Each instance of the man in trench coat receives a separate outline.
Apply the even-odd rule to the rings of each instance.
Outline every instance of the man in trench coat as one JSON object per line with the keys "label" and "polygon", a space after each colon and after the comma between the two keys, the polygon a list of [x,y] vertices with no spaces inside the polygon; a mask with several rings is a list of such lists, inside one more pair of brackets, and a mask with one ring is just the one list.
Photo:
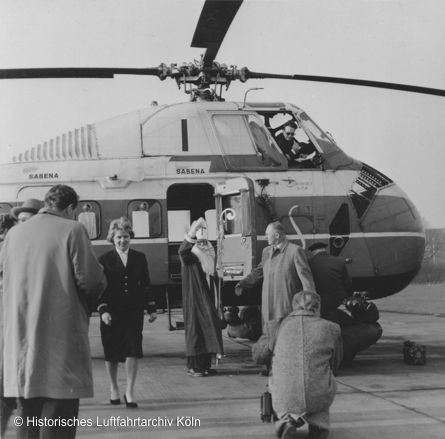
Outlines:
{"label": "man in trench coat", "polygon": [[278,321],[288,315],[292,310],[292,297],[301,290],[316,291],[311,271],[304,250],[299,246],[287,240],[284,228],[280,222],[276,221],[269,224],[266,229],[266,235],[269,245],[263,250],[261,264],[237,284],[234,291],[239,296],[245,288],[252,288],[262,283],[262,312],[263,324],[271,320]]}
{"label": "man in trench coat", "polygon": [[[96,299],[107,286],[103,271],[94,254],[85,227],[71,218],[79,200],[76,193],[70,186],[58,185],[51,188],[45,197],[45,208],[26,222],[11,229],[7,235],[3,247],[3,282],[4,360],[4,396],[18,398],[19,415],[26,421],[18,429],[18,437],[70,438],[74,438],[80,398],[93,396],[92,368],[88,335],[89,315],[88,302]],[[44,418],[59,421],[53,425],[40,426],[26,422],[27,417],[31,419]],[[69,426],[59,426],[60,419],[68,421]]]}

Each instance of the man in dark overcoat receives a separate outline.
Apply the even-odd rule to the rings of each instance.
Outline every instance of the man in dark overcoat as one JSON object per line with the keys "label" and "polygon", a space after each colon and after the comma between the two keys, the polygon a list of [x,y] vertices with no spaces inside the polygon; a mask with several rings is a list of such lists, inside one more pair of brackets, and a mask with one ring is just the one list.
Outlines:
{"label": "man in dark overcoat", "polygon": [[316,242],[307,248],[311,253],[308,259],[314,280],[316,289],[321,298],[321,309],[320,313],[321,317],[335,322],[340,324],[337,308],[342,304],[344,299],[352,294],[352,283],[345,262],[343,258],[331,255],[327,251],[327,244],[320,242]]}
{"label": "man in dark overcoat", "polygon": [[317,242],[308,247],[311,254],[308,259],[317,291],[321,298],[321,317],[331,321],[340,325],[342,333],[343,343],[343,361],[347,362],[353,359],[358,352],[365,349],[376,342],[382,336],[382,327],[377,323],[378,315],[376,319],[372,321],[362,321],[352,317],[344,311],[337,308],[343,303],[344,299],[351,296],[353,292],[352,286],[352,282],[347,269],[346,264],[343,258],[330,255],[327,250],[328,245],[322,242]]}
{"label": "man in dark overcoat", "polygon": [[214,302],[216,285],[215,258],[215,252],[211,244],[203,235],[203,230],[206,226],[204,219],[200,218],[192,223],[189,231],[179,249],[179,254],[182,267],[182,290],[187,364],[188,374],[195,377],[200,377],[215,373],[211,367],[212,356],[223,353],[221,325]]}

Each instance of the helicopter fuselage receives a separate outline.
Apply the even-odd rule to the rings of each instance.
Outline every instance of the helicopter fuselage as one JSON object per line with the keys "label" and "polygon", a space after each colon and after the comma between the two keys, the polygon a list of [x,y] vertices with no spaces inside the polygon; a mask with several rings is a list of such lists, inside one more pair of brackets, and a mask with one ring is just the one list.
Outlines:
{"label": "helicopter fuselage", "polygon": [[[152,283],[160,290],[177,286],[181,282],[177,249],[190,222],[200,216],[206,216],[210,238],[218,247],[218,270],[223,281],[223,304],[231,304],[237,300],[233,294],[233,283],[247,275],[259,260],[266,242],[265,229],[268,222],[278,219],[283,223],[289,238],[305,248],[318,240],[329,244],[330,253],[345,258],[355,291],[367,291],[372,299],[397,293],[411,281],[421,266],[425,237],[420,216],[412,202],[393,181],[375,169],[346,155],[330,136],[318,127],[303,110],[290,104],[274,103],[193,102],[149,108],[77,129],[38,145],[19,155],[14,163],[1,165],[0,181],[1,193],[0,213],[8,212],[10,208],[27,198],[43,198],[48,188],[55,184],[70,184],[81,197],[75,217],[84,224],[98,255],[107,251],[110,245],[106,240],[109,222],[116,217],[126,216],[132,219],[136,234],[132,246],[147,255]],[[276,143],[275,134],[289,121],[294,122],[303,137],[314,146],[317,158],[310,167],[299,167],[289,163]],[[258,303],[260,295],[255,291],[249,300]]]}

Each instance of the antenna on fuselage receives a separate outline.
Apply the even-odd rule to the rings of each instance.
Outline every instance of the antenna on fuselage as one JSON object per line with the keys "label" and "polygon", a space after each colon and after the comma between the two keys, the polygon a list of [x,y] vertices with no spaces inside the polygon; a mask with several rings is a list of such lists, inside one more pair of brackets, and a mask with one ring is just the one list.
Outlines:
{"label": "antenna on fuselage", "polygon": [[255,88],[251,88],[246,91],[244,97],[243,106],[243,110],[245,107],[247,95],[250,91],[258,90],[262,90],[265,88],[256,87]]}

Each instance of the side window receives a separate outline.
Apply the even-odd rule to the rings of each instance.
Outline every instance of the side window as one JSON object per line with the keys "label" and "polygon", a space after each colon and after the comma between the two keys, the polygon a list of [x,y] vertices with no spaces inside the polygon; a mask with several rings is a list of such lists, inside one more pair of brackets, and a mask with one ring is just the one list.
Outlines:
{"label": "side window", "polygon": [[[6,203],[0,203],[0,221],[3,225],[4,218],[5,220],[6,215],[8,215],[12,207],[10,204]],[[3,226],[0,226],[0,242],[3,241],[6,235],[6,230],[3,229]]]}
{"label": "side window", "polygon": [[318,144],[321,148],[322,152],[329,154],[335,151],[341,151],[337,144],[333,141],[332,136],[328,135],[317,126],[309,117],[306,113],[301,113],[300,116],[302,126],[314,136]]}
{"label": "side window", "polygon": [[207,209],[204,214],[205,220],[207,224],[208,239],[211,240],[216,240],[217,238],[217,224],[216,213],[216,209]]}
{"label": "side window", "polygon": [[250,129],[257,149],[261,155],[263,161],[266,166],[273,166],[280,165],[281,161],[279,152],[275,148],[274,143],[270,134],[267,130],[263,128],[261,120],[255,115],[249,115],[248,120],[248,124]]}
{"label": "side window", "polygon": [[309,143],[310,141],[309,137],[303,129],[299,127],[297,127],[295,131],[294,138],[300,143]]}
{"label": "side window", "polygon": [[235,169],[249,169],[249,168],[286,166],[287,162],[283,158],[276,148],[272,138],[260,118],[254,114],[214,114],[212,119],[220,146],[227,162]]}
{"label": "side window", "polygon": [[100,206],[97,202],[88,200],[81,200],[78,204],[75,214],[76,220],[82,224],[86,228],[89,238],[92,240],[98,239],[101,233],[100,227],[101,221],[101,211]]}
{"label": "side window", "polygon": [[286,124],[290,122],[295,122],[295,119],[290,114],[286,113],[276,113],[274,114],[267,114],[265,117],[265,124],[271,133],[275,137],[280,133]]}
{"label": "side window", "polygon": [[130,218],[132,222],[135,238],[151,238],[161,236],[161,204],[155,200],[138,199],[130,201],[128,205],[128,218]]}
{"label": "side window", "polygon": [[220,219],[222,220],[224,235],[239,235],[248,236],[252,234],[253,226],[253,221],[250,208],[249,191],[241,189],[239,194],[225,195],[221,196],[221,210]]}
{"label": "side window", "polygon": [[242,232],[242,210],[241,193],[236,195],[224,196],[221,201],[222,201],[222,219],[224,227],[224,235],[241,234]]}
{"label": "side window", "polygon": [[0,215],[1,215],[9,214],[10,211],[12,207],[13,206],[7,203],[0,203]]}
{"label": "side window", "polygon": [[167,117],[165,118],[160,117],[156,119],[156,123],[147,123],[143,125],[142,129],[143,145],[144,155],[171,155],[180,153],[181,149],[181,122],[176,118]]}
{"label": "side window", "polygon": [[248,154],[253,154],[255,153],[253,145],[246,128],[245,119],[243,115],[222,114],[220,115],[215,115],[213,118],[214,125],[223,150],[225,154],[233,155]]}

